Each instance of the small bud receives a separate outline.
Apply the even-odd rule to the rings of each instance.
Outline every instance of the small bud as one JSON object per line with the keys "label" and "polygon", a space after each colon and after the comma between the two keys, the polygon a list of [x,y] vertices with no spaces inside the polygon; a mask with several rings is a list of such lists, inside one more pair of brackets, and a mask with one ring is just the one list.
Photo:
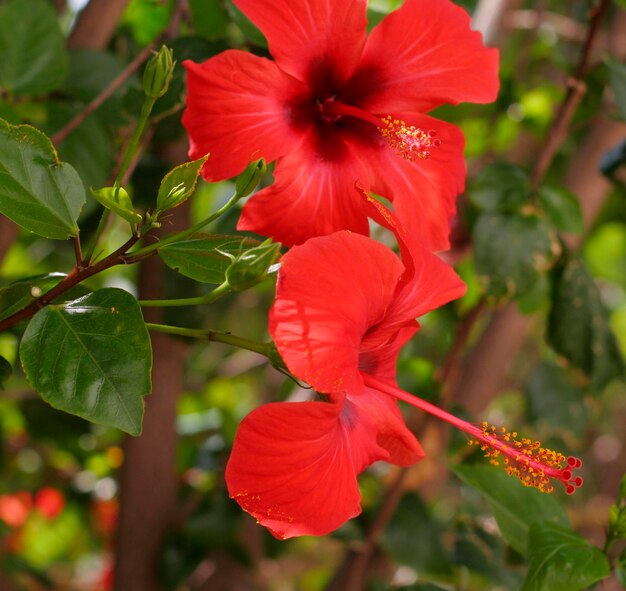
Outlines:
{"label": "small bud", "polygon": [[166,93],[173,74],[175,63],[173,60],[173,51],[164,44],[159,51],[152,56],[148,62],[144,71],[143,82],[143,88],[146,95],[151,98],[156,99],[162,96]]}
{"label": "small bud", "polygon": [[226,271],[225,276],[228,283],[234,291],[242,291],[249,288],[263,280],[266,276],[270,268],[275,262],[279,255],[281,243],[274,243],[269,239],[259,245],[243,252],[234,258],[233,261]]}
{"label": "small bud", "polygon": [[141,214],[137,213],[134,209],[131,199],[126,190],[120,187],[105,187],[100,189],[90,189],[92,196],[102,205],[106,208],[112,211],[124,219],[131,223],[136,224],[140,223],[143,219]]}
{"label": "small bud", "polygon": [[236,178],[236,192],[239,197],[245,197],[252,193],[266,173],[267,167],[266,163],[264,159],[260,159],[250,163],[244,171]]}

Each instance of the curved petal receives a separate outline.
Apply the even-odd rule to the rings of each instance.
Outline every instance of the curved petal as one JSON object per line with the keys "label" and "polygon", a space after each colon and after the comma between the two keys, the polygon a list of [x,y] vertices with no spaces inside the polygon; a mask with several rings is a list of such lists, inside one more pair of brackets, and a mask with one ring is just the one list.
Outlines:
{"label": "curved petal", "polygon": [[397,218],[408,236],[418,237],[430,250],[445,250],[449,248],[450,221],[456,210],[456,197],[464,190],[465,174],[465,161],[463,156],[464,138],[461,130],[451,124],[420,114],[413,113],[395,115],[408,124],[426,131],[434,131],[441,142],[440,146],[432,148],[430,158],[412,162],[404,159],[387,146],[382,151],[379,147],[371,157],[376,159],[378,166],[371,169],[371,190],[392,199]]}
{"label": "curved petal", "polygon": [[371,110],[391,112],[405,110],[425,112],[444,103],[457,104],[461,102],[485,103],[495,100],[499,88],[498,71],[498,51],[484,47],[480,32],[471,31],[471,21],[466,11],[448,0],[406,0],[401,8],[390,14],[371,32],[364,49],[362,59],[353,77],[348,83],[344,100],[358,100],[362,106]]}
{"label": "curved petal", "polygon": [[304,137],[304,133],[291,123],[290,105],[301,100],[309,92],[300,82],[282,72],[272,61],[239,50],[228,50],[200,64],[187,60],[183,64],[187,71],[188,92],[185,111],[182,120],[190,139],[190,158],[195,159],[210,153],[210,157],[203,169],[203,177],[210,181],[222,180],[239,174],[251,160],[263,157],[269,162],[295,149]]}
{"label": "curved petal", "polygon": [[281,539],[302,535],[324,535],[360,513],[360,495],[356,478],[359,471],[373,461],[387,457],[387,453],[375,443],[376,434],[369,423],[352,422],[351,414],[343,421],[343,403],[302,402],[266,404],[252,412],[240,424],[226,471],[226,480],[230,496],[276,536]]}
{"label": "curved petal", "polygon": [[383,323],[381,323],[381,329],[390,331],[399,325],[404,325],[408,319],[417,318],[464,295],[466,290],[466,285],[449,265],[434,254],[422,247],[417,249],[413,243],[410,248],[414,263],[415,269],[413,277],[407,281],[401,281],[392,303],[388,310]]}
{"label": "curved petal", "polygon": [[279,351],[290,371],[322,393],[344,392],[358,393],[364,390],[358,369],[361,342],[367,330],[383,318],[403,269],[398,257],[385,246],[362,236],[344,231],[330,236],[313,239],[302,246],[295,247],[283,257],[278,282],[276,300],[270,312],[269,329]]}
{"label": "curved petal", "polygon": [[[359,369],[362,373],[366,373],[391,383],[395,385],[397,359],[401,349],[419,329],[419,325],[414,318],[404,321],[404,325],[400,326],[397,322],[393,324],[389,323],[386,316],[380,322],[369,329],[362,341],[359,359]],[[389,305],[393,310],[394,302]]]}
{"label": "curved petal", "polygon": [[270,51],[280,68],[307,83],[318,92],[323,90],[336,91],[352,73],[358,61],[365,40],[367,20],[366,15],[366,0],[275,0],[269,5],[258,0],[234,0],[235,4],[260,28],[267,39]]}
{"label": "curved petal", "polygon": [[[368,173],[350,141],[346,141],[342,133],[333,133],[330,137],[320,138],[318,129],[311,129],[297,151],[279,160],[276,165],[274,184],[252,196],[244,206],[237,228],[270,237],[286,245],[301,244],[313,237],[325,235],[346,229],[365,235],[369,234],[368,220],[362,200],[353,187],[357,179],[367,177]],[[325,154],[322,150],[330,150],[332,145],[332,154]]]}
{"label": "curved petal", "polygon": [[[355,420],[362,425],[373,425],[376,431],[376,443],[387,451],[388,455],[384,460],[397,465],[406,466],[416,463],[424,457],[424,451],[415,437],[406,426],[396,400],[387,395],[367,387],[364,394],[359,396],[349,396],[345,407],[350,408],[355,415]],[[395,385],[395,379],[391,382]],[[343,414],[347,414],[345,408]]]}

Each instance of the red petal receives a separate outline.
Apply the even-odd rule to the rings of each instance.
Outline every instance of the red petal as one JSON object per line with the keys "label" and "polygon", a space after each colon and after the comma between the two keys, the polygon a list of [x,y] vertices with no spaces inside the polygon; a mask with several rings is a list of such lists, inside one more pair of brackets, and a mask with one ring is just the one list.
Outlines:
{"label": "red petal", "polygon": [[360,496],[356,479],[357,472],[352,455],[353,447],[358,452],[360,465],[382,454],[371,441],[351,440],[348,432],[339,418],[342,407],[341,403],[304,402],[267,404],[253,411],[240,424],[226,472],[226,480],[230,496],[277,537],[283,539],[300,535],[324,535],[360,513]]}
{"label": "red petal", "polygon": [[274,184],[256,194],[245,204],[237,228],[270,237],[286,245],[301,244],[313,237],[325,235],[346,229],[365,235],[369,233],[368,221],[361,198],[353,187],[358,178],[367,178],[368,173],[351,144],[345,141],[339,133],[333,134],[327,141],[333,144],[333,155],[327,157],[319,151],[317,132],[313,129],[294,153],[279,160],[276,165]]}
{"label": "red petal", "polygon": [[[420,444],[406,426],[396,400],[387,395],[367,387],[364,394],[359,396],[349,396],[348,402],[354,410],[357,419],[361,425],[375,424],[377,444],[388,452],[388,457],[381,459],[397,465],[406,466],[416,463],[424,457],[424,452]],[[395,378],[391,381],[395,385]],[[376,376],[383,379],[381,375]]]}
{"label": "red petal", "polygon": [[[270,4],[256,0],[234,0],[236,5],[259,27],[267,39],[270,51],[280,68],[314,87],[320,83],[329,82],[337,89],[353,72],[363,47],[366,31],[366,0],[331,1],[327,0],[275,0]],[[331,81],[316,80],[320,75],[329,77]]]}
{"label": "red petal", "polygon": [[412,162],[404,159],[387,146],[382,149],[378,146],[370,158],[376,158],[378,166],[372,169],[371,190],[392,199],[396,215],[408,236],[418,237],[430,250],[446,250],[449,246],[450,219],[455,213],[457,195],[463,191],[465,176],[465,163],[463,155],[464,139],[461,131],[455,126],[424,115],[414,114],[393,114],[398,118],[425,131],[434,131],[441,142],[440,146],[431,148],[431,158]]}
{"label": "red petal", "polygon": [[314,239],[299,247],[295,247],[283,257],[277,288],[276,301],[270,312],[269,326],[271,334],[281,355],[291,371],[319,391],[328,393],[339,392],[360,393],[363,387],[358,368],[361,342],[367,330],[382,319],[391,300],[403,267],[394,253],[385,246],[359,235],[343,232]]}
{"label": "red petal", "polygon": [[190,139],[190,157],[194,159],[211,154],[203,170],[203,175],[207,180],[214,181],[232,177],[241,172],[250,161],[262,157],[270,161],[295,149],[305,135],[290,124],[290,105],[308,92],[300,82],[282,72],[273,62],[242,51],[230,50],[222,53],[199,65],[188,60],[183,63],[187,71],[187,84],[188,88],[187,105],[182,120]]}
{"label": "red petal", "polygon": [[375,222],[381,226],[389,230],[395,235],[401,254],[402,261],[405,268],[403,278],[408,279],[414,275],[413,258],[409,246],[409,240],[414,241],[407,234],[404,228],[395,214],[382,203],[375,198],[360,185],[360,183],[356,183],[355,187],[357,191],[361,196],[366,205],[366,211],[369,217]]}
{"label": "red petal", "polygon": [[364,48],[362,60],[350,85],[352,94],[361,94],[366,98],[362,104],[373,111],[390,113],[403,110],[427,111],[444,103],[474,102],[483,103],[495,100],[499,86],[498,75],[498,51],[484,47],[480,33],[470,30],[471,21],[466,11],[448,0],[406,0],[401,8],[387,16],[371,33]]}
{"label": "red petal", "polygon": [[384,327],[390,330],[395,326],[404,324],[408,318],[417,318],[464,295],[467,287],[450,266],[434,254],[423,248],[418,248],[414,243],[411,248],[415,270],[415,275],[407,282],[402,281],[385,318]]}

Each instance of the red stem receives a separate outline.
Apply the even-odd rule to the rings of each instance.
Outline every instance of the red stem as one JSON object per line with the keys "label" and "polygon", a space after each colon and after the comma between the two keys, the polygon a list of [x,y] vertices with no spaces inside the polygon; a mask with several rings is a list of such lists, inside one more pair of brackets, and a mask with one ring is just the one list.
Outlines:
{"label": "red stem", "polygon": [[31,317],[42,308],[50,303],[56,298],[74,286],[80,283],[89,277],[114,266],[127,263],[126,254],[128,250],[139,240],[139,237],[133,235],[129,240],[108,256],[95,264],[87,267],[81,267],[77,265],[63,280],[54,287],[21,310],[6,318],[0,322],[0,332],[7,330],[19,322]]}

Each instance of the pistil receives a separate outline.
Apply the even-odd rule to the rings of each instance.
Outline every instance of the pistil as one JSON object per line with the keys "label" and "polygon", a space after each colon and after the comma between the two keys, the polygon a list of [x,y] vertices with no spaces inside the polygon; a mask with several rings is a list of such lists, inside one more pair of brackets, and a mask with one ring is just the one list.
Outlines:
{"label": "pistil", "polygon": [[479,427],[461,419],[428,402],[367,374],[362,374],[366,385],[401,400],[446,422],[471,436],[469,444],[479,446],[493,465],[502,465],[507,473],[518,478],[524,486],[533,487],[548,494],[554,490],[550,480],[557,480],[563,483],[567,494],[573,494],[583,483],[582,477],[573,475],[573,471],[583,466],[580,459],[572,456],[567,457],[560,453],[541,446],[540,442],[525,438],[519,439],[516,432],[511,433],[504,428],[500,428],[484,423]]}
{"label": "pistil", "polygon": [[430,158],[432,149],[441,145],[441,140],[437,138],[434,130],[425,131],[412,125],[408,125],[404,120],[394,118],[390,115],[380,118],[366,111],[346,104],[333,98],[327,98],[319,107],[322,118],[327,121],[337,121],[343,116],[356,118],[374,125],[380,134],[384,137],[391,148],[396,151],[396,154],[411,162]]}

